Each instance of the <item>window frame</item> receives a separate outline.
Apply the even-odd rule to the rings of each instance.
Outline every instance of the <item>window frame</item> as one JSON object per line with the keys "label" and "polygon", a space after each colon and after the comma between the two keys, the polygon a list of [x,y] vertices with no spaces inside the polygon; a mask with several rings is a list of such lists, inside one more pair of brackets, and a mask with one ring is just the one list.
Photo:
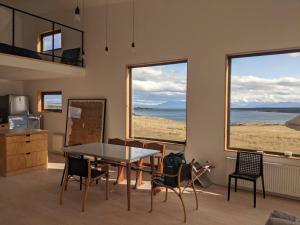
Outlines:
{"label": "window frame", "polygon": [[[129,105],[128,108],[129,111],[127,115],[128,119],[128,130],[127,128],[128,135],[130,139],[136,139],[141,140],[152,141],[161,143],[174,144],[182,145],[186,145],[187,141],[187,122],[188,118],[187,109],[187,103],[188,83],[188,68],[189,62],[188,64],[188,59],[181,59],[179,60],[173,60],[155,63],[131,64],[133,65],[127,65],[127,72],[129,77],[128,82],[129,82],[127,91],[128,93],[127,97],[128,99],[127,104]],[[187,65],[186,86],[186,106],[185,113],[186,111],[185,132],[185,141],[180,141],[170,140],[160,139],[145,137],[141,137],[133,136],[132,134],[133,130],[132,127],[132,96],[133,92],[132,85],[132,69],[136,68],[145,67],[161,66],[166,65],[178,64],[181,63],[186,63]]]}
{"label": "window frame", "polygon": [[[225,151],[237,151],[258,152],[263,152],[269,155],[278,156],[285,156],[284,151],[289,151],[287,150],[282,151],[284,152],[277,152],[265,150],[250,149],[242,148],[230,147],[230,118],[231,96],[231,73],[232,59],[238,58],[242,58],[260,56],[276,55],[281,54],[296,53],[300,53],[300,48],[292,48],[294,49],[273,50],[269,50],[257,52],[246,53],[230,54],[226,55],[226,83],[225,92],[226,90],[225,99]],[[296,157],[300,157],[300,154],[294,153],[293,151],[293,158]]]}
{"label": "window frame", "polygon": [[41,111],[44,112],[53,112],[62,113],[62,107],[61,109],[45,109],[44,106],[45,101],[44,100],[45,95],[61,95],[62,102],[62,106],[63,108],[63,100],[62,91],[42,91],[41,94]]}
{"label": "window frame", "polygon": [[[61,29],[57,29],[53,31],[48,31],[40,34],[40,52],[44,53],[48,53],[54,51],[63,49],[62,48],[62,34]],[[44,41],[43,41],[45,37],[50,36],[52,36],[56,34],[60,34],[59,33],[61,34],[61,46],[60,48],[56,48],[45,51],[43,51],[44,43]]]}

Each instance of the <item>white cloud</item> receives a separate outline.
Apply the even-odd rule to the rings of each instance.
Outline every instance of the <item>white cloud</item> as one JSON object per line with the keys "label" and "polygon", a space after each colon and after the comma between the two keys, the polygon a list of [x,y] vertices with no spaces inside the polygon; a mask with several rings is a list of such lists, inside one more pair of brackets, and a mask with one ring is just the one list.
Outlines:
{"label": "white cloud", "polygon": [[300,102],[300,78],[288,77],[279,78],[275,78],[271,79],[253,76],[233,76],[231,86],[231,103],[245,103],[249,102],[266,103],[291,102]]}

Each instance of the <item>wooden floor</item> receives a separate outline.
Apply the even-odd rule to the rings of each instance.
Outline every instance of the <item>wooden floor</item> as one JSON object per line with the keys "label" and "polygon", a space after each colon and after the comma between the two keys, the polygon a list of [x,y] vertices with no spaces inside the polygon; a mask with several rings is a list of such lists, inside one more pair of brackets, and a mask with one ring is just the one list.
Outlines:
{"label": "wooden floor", "polygon": [[[148,212],[150,205],[149,183],[147,182],[143,185],[141,189],[132,191],[132,209],[129,213],[126,209],[126,185],[113,185],[113,180],[111,181],[108,201],[105,200],[104,182],[92,187],[89,193],[88,200],[87,209],[85,213],[81,213],[81,194],[78,183],[71,183],[67,192],[65,193],[63,206],[58,205],[58,200],[59,184],[63,166],[61,158],[56,156],[50,156],[49,170],[42,170],[12,177],[0,178],[0,225],[93,225],[91,224],[133,225],[137,224],[142,225],[154,224],[157,225],[182,224],[182,209],[178,198],[173,194],[169,193],[169,200],[166,204],[162,202],[164,197],[163,193],[156,195],[154,202],[154,210],[151,214]],[[300,202],[281,198],[267,196],[266,201],[259,195],[256,210],[252,206],[252,193],[241,191],[237,193],[232,192],[232,198],[230,202],[226,202],[226,188],[217,186],[213,186],[206,190],[199,191],[199,211],[194,210],[195,203],[193,194],[185,193],[184,199],[186,204],[188,219],[187,224],[202,225],[260,225],[265,224],[269,214],[273,209],[277,209],[300,215]]]}

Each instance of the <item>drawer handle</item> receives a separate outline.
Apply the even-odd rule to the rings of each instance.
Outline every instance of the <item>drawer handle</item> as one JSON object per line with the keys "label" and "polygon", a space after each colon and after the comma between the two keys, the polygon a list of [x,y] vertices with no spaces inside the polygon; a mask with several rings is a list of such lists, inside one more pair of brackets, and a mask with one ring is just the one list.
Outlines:
{"label": "drawer handle", "polygon": [[26,141],[26,143],[30,143],[30,141]]}
{"label": "drawer handle", "polygon": [[26,155],[30,155],[32,153],[29,152],[27,153],[26,154]]}
{"label": "drawer handle", "polygon": [[26,134],[27,137],[30,137],[30,134]]}

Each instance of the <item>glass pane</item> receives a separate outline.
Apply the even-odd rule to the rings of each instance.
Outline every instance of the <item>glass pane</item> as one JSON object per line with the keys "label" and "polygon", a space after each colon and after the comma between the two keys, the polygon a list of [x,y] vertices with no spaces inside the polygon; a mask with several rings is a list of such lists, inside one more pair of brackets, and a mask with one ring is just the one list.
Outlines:
{"label": "glass pane", "polygon": [[56,95],[52,94],[54,95],[44,95],[44,110],[61,110],[62,108],[62,96],[58,94]]}
{"label": "glass pane", "polygon": [[174,64],[167,64],[163,65],[132,68],[132,116],[131,120],[132,136],[135,137],[184,142],[186,141],[186,99],[187,63],[178,63]]}
{"label": "glass pane", "polygon": [[[53,35],[47,35],[49,36],[44,36],[43,39],[43,51],[51,51],[52,49],[52,39]],[[60,49],[61,47],[61,33],[56,33],[58,34],[54,34],[54,50],[56,49]]]}
{"label": "glass pane", "polygon": [[300,52],[296,53],[291,53],[267,55],[233,58],[231,62],[231,76],[230,135],[230,148],[258,150],[277,152],[291,151],[300,155],[299,145],[300,147]]}

